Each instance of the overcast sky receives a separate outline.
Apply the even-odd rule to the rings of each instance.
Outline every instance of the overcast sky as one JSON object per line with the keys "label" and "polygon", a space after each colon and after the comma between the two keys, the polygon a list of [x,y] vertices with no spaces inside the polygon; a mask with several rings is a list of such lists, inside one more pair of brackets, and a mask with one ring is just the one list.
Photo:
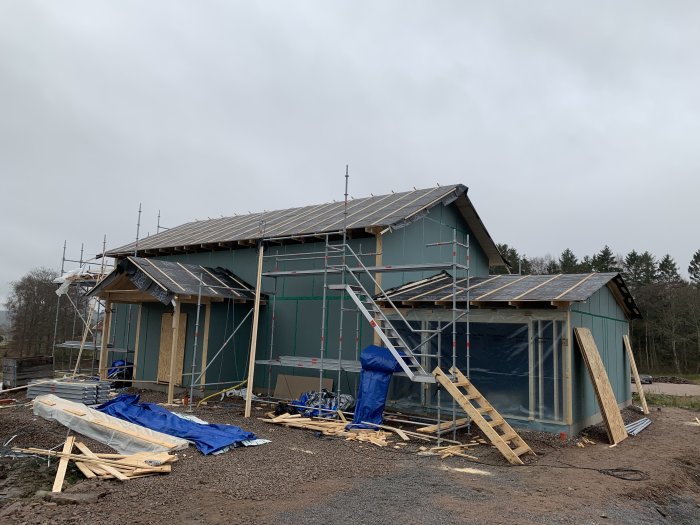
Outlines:
{"label": "overcast sky", "polygon": [[143,204],[142,235],[155,232],[159,209],[166,227],[194,219],[342,200],[344,164],[350,164],[350,193],[357,197],[442,184],[463,183],[495,241],[507,242],[528,255],[558,254],[568,246],[580,257],[609,244],[615,253],[649,249],[658,256],[670,252],[684,272],[693,252],[700,247],[700,29],[700,2],[616,2],[314,1],[245,2],[223,1],[57,1],[1,0],[0,9],[0,301],[4,301],[11,282],[38,265],[59,268],[64,239],[71,257],[78,258],[82,242],[88,256],[96,255],[106,234],[109,248],[134,240],[139,203]]}

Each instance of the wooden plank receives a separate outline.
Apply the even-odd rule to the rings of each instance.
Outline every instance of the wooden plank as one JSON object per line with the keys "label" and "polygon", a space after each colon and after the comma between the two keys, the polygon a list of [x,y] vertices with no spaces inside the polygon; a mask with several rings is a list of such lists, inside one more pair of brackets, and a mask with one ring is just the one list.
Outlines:
{"label": "wooden plank", "polygon": [[[62,457],[59,462],[56,475],[52,489],[52,492],[57,493],[61,492],[69,460],[67,457]],[[75,440],[75,436],[68,436],[65,442],[62,451],[65,454],[70,454],[73,448]]]}
{"label": "wooden plank", "polygon": [[256,282],[253,321],[251,332],[251,343],[249,355],[248,376],[246,386],[246,395],[244,417],[248,418],[251,416],[252,404],[252,397],[254,385],[255,362],[257,343],[260,305],[261,291],[261,282],[263,265],[264,249],[264,245],[261,240],[259,244],[259,250],[257,274]]}
{"label": "wooden plank", "polygon": [[[109,465],[105,464],[100,461],[96,464],[99,468],[105,471],[121,481],[125,481],[129,478],[123,474],[115,468]],[[75,444],[78,449],[86,456],[96,460],[100,460],[94,454],[86,445],[81,442]]]}
{"label": "wooden plank", "polygon": [[[431,425],[419,428],[420,429],[415,430],[420,433],[434,433],[440,430],[440,431],[451,430],[453,427],[453,421],[447,421],[440,424]],[[463,418],[455,421],[455,428],[465,424],[469,422],[469,418]]]}
{"label": "wooden plank", "polygon": [[630,366],[640,400],[644,414],[649,415],[649,409],[646,401],[644,392],[632,350],[628,335],[623,335],[623,341],[630,362]]}
{"label": "wooden plank", "polygon": [[570,292],[576,288],[595,275],[595,273],[592,273],[587,276],[579,281],[575,284],[560,294],[554,299],[555,301],[560,299]]}
{"label": "wooden plank", "polygon": [[572,338],[573,336],[571,324],[571,312],[569,309],[566,314],[566,333],[563,338],[564,382],[564,419],[567,425],[573,425],[573,391],[572,368]]}
{"label": "wooden plank", "polygon": [[606,429],[611,443],[615,445],[625,439],[628,435],[607,374],[593,337],[589,329],[580,327],[575,327],[574,332],[591,378]]}
{"label": "wooden plank", "polygon": [[141,325],[142,309],[142,304],[139,304],[137,311],[137,319],[135,336],[134,351],[133,360],[132,375],[132,379],[136,379],[138,367],[139,348],[140,342]]}
{"label": "wooden plank", "polygon": [[[158,362],[157,381],[165,383],[169,382],[170,372],[170,365],[173,346],[173,322],[174,318],[172,313],[164,313],[161,319],[160,344]],[[187,313],[180,313],[178,327],[178,345],[175,363],[175,370],[176,384],[181,384],[182,372],[184,365],[184,352],[186,331],[187,317]]]}
{"label": "wooden plank", "polygon": [[206,382],[206,369],[208,362],[208,352],[210,329],[212,310],[212,305],[210,301],[205,301],[205,324],[202,351],[201,364],[200,369],[202,373],[200,381],[200,388],[204,389]]}

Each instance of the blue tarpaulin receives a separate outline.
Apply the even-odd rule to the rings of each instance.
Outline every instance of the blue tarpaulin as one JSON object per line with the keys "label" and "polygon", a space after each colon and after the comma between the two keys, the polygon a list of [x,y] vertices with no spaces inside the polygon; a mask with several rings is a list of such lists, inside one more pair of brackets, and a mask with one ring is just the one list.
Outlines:
{"label": "blue tarpaulin", "polygon": [[211,454],[232,445],[239,444],[243,441],[256,439],[255,434],[244,430],[237,426],[221,424],[203,424],[190,421],[179,417],[159,405],[148,403],[138,403],[140,395],[121,394],[116,398],[97,407],[99,411],[126,421],[170,435],[182,438],[194,443],[198,450],[204,454]]}
{"label": "blue tarpaulin", "polygon": [[353,421],[347,428],[357,428],[376,429],[376,427],[361,424],[362,422],[382,424],[385,405],[392,373],[401,371],[401,367],[389,350],[383,347],[371,345],[363,350],[360,358],[362,370],[358,387],[357,400]]}

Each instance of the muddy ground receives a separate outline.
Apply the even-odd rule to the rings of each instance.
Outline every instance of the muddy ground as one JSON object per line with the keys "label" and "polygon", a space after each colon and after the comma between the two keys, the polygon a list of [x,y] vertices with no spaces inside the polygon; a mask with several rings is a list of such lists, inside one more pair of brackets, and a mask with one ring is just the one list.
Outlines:
{"label": "muddy ground", "polygon": [[[480,459],[421,457],[417,452],[422,443],[412,442],[399,448],[383,447],[320,436],[305,430],[289,429],[242,418],[242,405],[228,401],[221,405],[211,405],[195,410],[196,415],[211,422],[237,424],[273,441],[267,445],[237,449],[218,456],[203,456],[192,447],[180,453],[171,474],[124,481],[86,480],[71,466],[64,492],[98,499],[93,503],[63,505],[45,500],[45,491],[50,491],[57,463],[39,459],[0,457],[0,524],[176,523],[287,524],[384,523],[419,524],[442,523],[505,524],[700,524],[700,426],[690,424],[699,414],[680,409],[652,409],[650,428],[610,449],[601,426],[588,429],[587,436],[597,444],[579,448],[573,440],[563,443],[549,434],[522,432],[524,438],[537,453],[524,467],[510,467],[494,448],[484,445],[469,451]],[[67,431],[58,424],[35,418],[28,406],[0,409],[0,437],[3,443],[17,433],[11,445],[50,448],[62,444]],[[627,422],[642,416],[629,408],[622,413]],[[92,450],[110,452],[108,448],[84,438]],[[158,402],[160,394],[144,393],[145,400]],[[262,417],[266,409],[258,408],[255,415]]]}

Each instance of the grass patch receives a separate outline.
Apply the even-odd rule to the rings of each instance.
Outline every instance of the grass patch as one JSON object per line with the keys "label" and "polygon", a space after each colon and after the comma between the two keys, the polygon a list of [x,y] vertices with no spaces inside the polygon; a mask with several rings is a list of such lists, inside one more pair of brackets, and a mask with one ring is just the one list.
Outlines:
{"label": "grass patch", "polygon": [[[677,396],[662,394],[651,393],[645,392],[645,397],[648,404],[655,406],[674,407],[692,410],[700,410],[700,396]],[[638,405],[640,404],[639,396],[635,393],[633,393],[633,402]]]}

